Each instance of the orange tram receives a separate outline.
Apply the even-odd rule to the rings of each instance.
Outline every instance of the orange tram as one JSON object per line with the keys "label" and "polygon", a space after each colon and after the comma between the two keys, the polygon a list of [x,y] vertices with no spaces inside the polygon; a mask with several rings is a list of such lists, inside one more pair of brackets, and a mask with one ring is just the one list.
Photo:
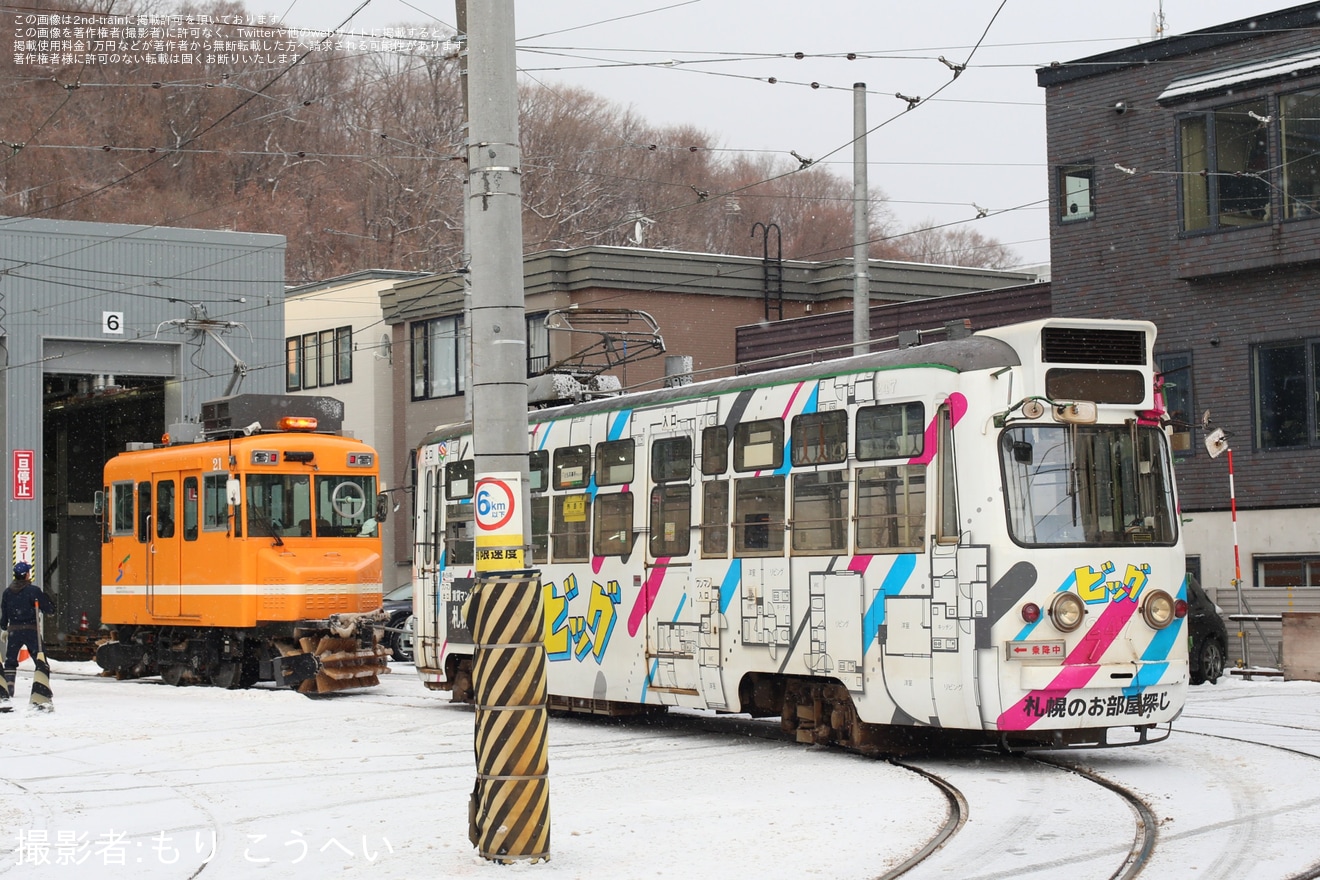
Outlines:
{"label": "orange tram", "polygon": [[343,403],[332,398],[245,394],[205,403],[201,424],[190,424],[160,445],[134,444],[106,464],[97,506],[102,532],[102,621],[114,629],[110,640],[97,647],[97,664],[122,679],[159,674],[167,683],[243,688],[268,680],[309,694],[376,685],[389,655],[377,638],[383,623],[380,525],[389,509],[379,488],[378,456],[366,443],[341,435]]}

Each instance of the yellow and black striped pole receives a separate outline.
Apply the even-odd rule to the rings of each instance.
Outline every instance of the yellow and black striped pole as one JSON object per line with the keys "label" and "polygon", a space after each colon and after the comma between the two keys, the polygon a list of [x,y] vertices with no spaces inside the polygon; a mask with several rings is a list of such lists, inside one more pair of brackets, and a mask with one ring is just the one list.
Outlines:
{"label": "yellow and black striped pole", "polygon": [[468,613],[474,643],[475,739],[477,778],[471,801],[469,838],[483,857],[501,863],[549,860],[550,829],[546,689],[546,663],[542,600],[538,571],[524,570],[484,575],[478,572]]}

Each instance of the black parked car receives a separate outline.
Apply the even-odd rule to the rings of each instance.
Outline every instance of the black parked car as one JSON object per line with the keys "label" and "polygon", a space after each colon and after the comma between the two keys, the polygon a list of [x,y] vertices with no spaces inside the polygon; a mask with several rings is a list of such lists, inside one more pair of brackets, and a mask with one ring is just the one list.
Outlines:
{"label": "black parked car", "polygon": [[381,636],[382,643],[389,647],[393,659],[397,661],[411,661],[413,657],[412,635],[410,619],[413,613],[413,584],[408,582],[383,595],[383,608],[389,613],[388,628]]}
{"label": "black parked car", "polygon": [[1188,574],[1188,621],[1190,672],[1190,683],[1194,685],[1206,682],[1215,683],[1223,673],[1227,654],[1227,628],[1215,604],[1204,591],[1195,577]]}

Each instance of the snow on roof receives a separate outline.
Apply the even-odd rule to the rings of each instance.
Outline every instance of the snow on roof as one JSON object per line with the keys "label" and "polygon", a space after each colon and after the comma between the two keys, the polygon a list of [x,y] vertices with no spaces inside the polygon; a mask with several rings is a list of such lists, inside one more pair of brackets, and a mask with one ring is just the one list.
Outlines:
{"label": "snow on roof", "polygon": [[1263,80],[1276,78],[1320,68],[1320,48],[1303,53],[1196,75],[1174,80],[1157,98],[1161,102],[1234,87]]}

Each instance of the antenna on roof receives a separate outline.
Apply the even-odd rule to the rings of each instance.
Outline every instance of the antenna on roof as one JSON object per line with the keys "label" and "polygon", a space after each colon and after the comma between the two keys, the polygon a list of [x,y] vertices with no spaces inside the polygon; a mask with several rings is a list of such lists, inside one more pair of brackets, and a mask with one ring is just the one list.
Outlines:
{"label": "antenna on roof", "polygon": [[1159,5],[1158,12],[1152,14],[1152,39],[1163,39],[1167,30],[1166,20],[1163,8],[1163,0],[1160,0]]}

